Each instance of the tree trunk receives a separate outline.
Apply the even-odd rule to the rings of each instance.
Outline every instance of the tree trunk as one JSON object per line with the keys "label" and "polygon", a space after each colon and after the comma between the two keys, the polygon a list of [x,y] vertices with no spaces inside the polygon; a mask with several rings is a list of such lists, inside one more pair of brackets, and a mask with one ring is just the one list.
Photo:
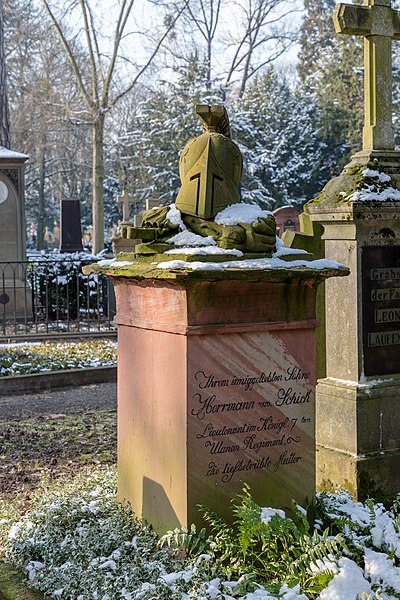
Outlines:
{"label": "tree trunk", "polygon": [[206,88],[207,92],[210,92],[211,86],[211,72],[212,50],[212,41],[210,38],[207,43],[207,54],[206,75]]}
{"label": "tree trunk", "polygon": [[38,206],[36,250],[42,250],[44,246],[44,230],[45,208],[45,152],[46,140],[44,135],[41,139],[40,144],[38,160],[39,172]]}
{"label": "tree trunk", "polygon": [[92,176],[92,183],[93,187],[92,196],[92,213],[93,233],[92,244],[93,242],[92,252],[95,254],[103,250],[104,246],[104,154],[103,150],[104,144],[104,123],[105,117],[104,113],[99,113],[96,117],[93,126],[93,153]]}
{"label": "tree trunk", "polygon": [[6,82],[6,70],[4,46],[4,28],[3,15],[4,11],[3,6],[3,0],[0,0],[0,145],[8,149],[11,147],[9,113],[8,98]]}

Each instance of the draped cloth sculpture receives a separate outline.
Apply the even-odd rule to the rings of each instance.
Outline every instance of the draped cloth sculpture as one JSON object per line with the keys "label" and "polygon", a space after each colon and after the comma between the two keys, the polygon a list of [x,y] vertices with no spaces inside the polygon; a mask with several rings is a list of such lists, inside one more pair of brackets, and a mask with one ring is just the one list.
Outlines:
{"label": "draped cloth sculpture", "polygon": [[[180,176],[182,184],[176,199],[176,208],[180,211],[183,224],[187,230],[203,237],[211,236],[218,246],[225,249],[237,249],[243,252],[265,256],[271,255],[275,251],[276,225],[272,214],[259,218],[251,223],[239,223],[231,225],[216,222],[215,217],[224,209],[231,205],[240,203],[240,183],[243,162],[240,150],[231,139],[229,120],[226,109],[223,105],[214,105],[197,105],[196,111],[202,123],[203,133],[189,141],[184,149],[180,158]],[[142,227],[136,228],[124,224],[121,228],[121,236],[132,239],[138,238],[145,242],[136,247],[136,254],[141,255],[152,255],[161,253],[174,246],[169,240],[180,231],[180,226],[170,220],[170,206],[153,209],[144,213]]]}

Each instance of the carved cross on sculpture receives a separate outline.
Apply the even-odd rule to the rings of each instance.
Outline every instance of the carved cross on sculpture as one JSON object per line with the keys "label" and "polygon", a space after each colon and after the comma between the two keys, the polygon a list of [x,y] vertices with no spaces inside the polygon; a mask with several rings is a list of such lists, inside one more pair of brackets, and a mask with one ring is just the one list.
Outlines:
{"label": "carved cross on sculpture", "polygon": [[400,12],[391,8],[391,0],[364,0],[364,6],[344,4],[340,3],[336,7],[334,15],[334,21],[336,33],[364,36],[364,109],[363,150],[394,150],[395,146],[392,122],[392,56],[391,51],[392,39],[400,40]]}
{"label": "carved cross on sculpture", "polygon": [[122,220],[123,223],[129,223],[130,221],[130,205],[134,203],[134,201],[129,195],[129,194],[126,189],[124,189],[122,195],[117,197],[117,199],[118,203],[122,204],[123,219]]}

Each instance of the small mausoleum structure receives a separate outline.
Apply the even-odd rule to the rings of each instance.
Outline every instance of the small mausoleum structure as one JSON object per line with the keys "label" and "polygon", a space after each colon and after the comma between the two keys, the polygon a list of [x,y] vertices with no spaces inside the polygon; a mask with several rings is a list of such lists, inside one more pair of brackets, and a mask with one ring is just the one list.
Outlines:
{"label": "small mausoleum structure", "polygon": [[181,187],[174,205],[148,210],[139,229],[127,224],[121,233],[128,239],[142,239],[134,253],[122,253],[112,260],[84,267],[85,273],[104,273],[112,279],[116,291],[119,350],[118,377],[118,473],[120,498],[130,502],[136,514],[145,518],[160,532],[193,523],[204,526],[197,506],[204,505],[232,521],[231,500],[247,483],[255,500],[260,506],[289,507],[293,499],[305,508],[312,502],[315,491],[315,328],[315,302],[317,286],[327,278],[348,275],[348,269],[334,261],[315,260],[303,250],[285,249],[276,234],[276,224],[272,213],[259,207],[241,203],[238,191],[242,169],[242,158],[238,146],[231,140],[228,116],[223,105],[200,105],[196,108],[203,125],[203,134],[189,141],[180,158]]}
{"label": "small mausoleum structure", "polygon": [[299,216],[302,211],[297,206],[289,205],[285,205],[274,210],[273,213],[276,223],[277,230],[277,234],[281,237],[285,231],[300,231]]}
{"label": "small mausoleum structure", "polygon": [[26,317],[26,299],[28,291],[26,286],[25,269],[20,263],[26,260],[26,237],[24,176],[25,164],[29,157],[25,155],[0,146],[0,271],[0,309],[2,314],[19,317]]}

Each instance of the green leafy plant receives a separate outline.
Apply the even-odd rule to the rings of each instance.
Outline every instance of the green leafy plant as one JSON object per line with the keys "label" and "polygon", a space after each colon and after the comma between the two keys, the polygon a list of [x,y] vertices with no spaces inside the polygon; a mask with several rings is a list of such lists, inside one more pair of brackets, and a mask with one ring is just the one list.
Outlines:
{"label": "green leafy plant", "polygon": [[207,540],[203,528],[198,534],[195,528],[170,531],[162,538],[161,542],[171,547],[179,548],[191,555],[206,551],[212,555],[216,571],[223,572],[228,579],[243,577],[247,578],[246,587],[256,580],[265,584],[268,589],[276,592],[284,582],[291,587],[300,584],[302,590],[312,597],[324,588],[334,576],[334,571],[330,567],[334,558],[340,556],[345,546],[342,536],[338,534],[332,538],[327,530],[321,534],[316,531],[310,534],[310,524],[305,514],[293,503],[292,508],[292,519],[273,514],[267,522],[262,520],[262,509],[252,498],[249,487],[245,484],[242,494],[238,495],[233,504],[234,521],[232,525],[228,523],[218,514],[204,507],[201,510],[211,532]]}
{"label": "green leafy plant", "polygon": [[165,546],[179,550],[181,550],[188,556],[195,556],[201,554],[206,548],[208,544],[208,540],[206,536],[206,531],[203,527],[198,533],[195,526],[193,523],[190,528],[183,527],[168,531],[161,537],[158,543],[159,547],[163,547]]}

